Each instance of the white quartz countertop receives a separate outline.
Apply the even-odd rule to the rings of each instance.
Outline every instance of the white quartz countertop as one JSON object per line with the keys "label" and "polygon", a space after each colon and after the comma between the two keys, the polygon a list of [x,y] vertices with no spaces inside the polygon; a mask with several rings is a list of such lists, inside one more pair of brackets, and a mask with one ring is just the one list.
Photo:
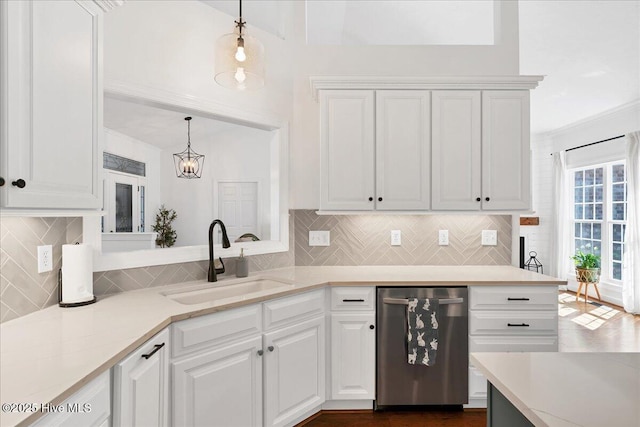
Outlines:
{"label": "white quartz countertop", "polygon": [[[285,290],[265,291],[250,295],[190,305],[181,304],[162,295],[204,282],[194,282],[127,292],[99,298],[97,304],[73,308],[50,307],[0,325],[0,399],[2,404],[8,403],[59,404],[101,373],[107,370],[154,335],[173,322],[325,286],[377,286],[526,285],[561,285],[567,282],[555,278],[508,266],[372,266],[342,267],[292,267],[259,272],[249,277],[266,277],[286,280],[294,285]],[[0,426],[27,425],[42,415],[37,413],[0,412]],[[221,279],[216,285],[233,284],[235,279]]]}
{"label": "white quartz countertop", "polygon": [[591,427],[640,427],[640,353],[471,353],[471,361],[502,394],[524,415],[536,426],[549,427],[572,427],[576,426]]}

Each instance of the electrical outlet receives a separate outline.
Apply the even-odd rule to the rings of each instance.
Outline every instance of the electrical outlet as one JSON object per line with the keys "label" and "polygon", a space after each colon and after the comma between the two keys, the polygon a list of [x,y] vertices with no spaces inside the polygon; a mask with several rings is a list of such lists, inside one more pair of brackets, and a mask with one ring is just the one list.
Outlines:
{"label": "electrical outlet", "polygon": [[38,273],[42,273],[50,271],[53,269],[52,254],[52,245],[37,246],[38,260]]}
{"label": "electrical outlet", "polygon": [[401,244],[401,230],[391,230],[391,245],[394,246],[400,246]]}
{"label": "electrical outlet", "polygon": [[481,236],[482,242],[481,242],[483,246],[497,246],[497,230],[482,230],[482,232]]}
{"label": "electrical outlet", "polygon": [[309,231],[309,246],[330,246],[330,231]]}
{"label": "electrical outlet", "polygon": [[441,246],[445,246],[449,245],[449,239],[448,230],[439,230],[438,240],[438,244]]}

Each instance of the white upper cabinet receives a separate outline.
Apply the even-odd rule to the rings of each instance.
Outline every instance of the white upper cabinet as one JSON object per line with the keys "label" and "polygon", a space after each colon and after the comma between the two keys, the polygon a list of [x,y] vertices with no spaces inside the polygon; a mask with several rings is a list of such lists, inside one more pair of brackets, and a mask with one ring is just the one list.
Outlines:
{"label": "white upper cabinet", "polygon": [[321,92],[321,208],[327,210],[372,210],[374,206],[374,91],[356,90],[344,90],[334,91],[330,90]]}
{"label": "white upper cabinet", "polygon": [[102,128],[102,15],[97,5],[91,2],[69,1],[13,1],[0,3],[2,34],[1,52],[2,58],[2,88],[1,176],[6,181],[0,192],[3,207],[22,208],[99,208],[101,204],[98,180],[100,143]]}
{"label": "white upper cabinet", "polygon": [[429,91],[416,90],[412,91],[402,90],[376,90],[376,201],[376,210],[427,210],[430,206],[430,155],[431,151],[430,138],[430,96]]}
{"label": "white upper cabinet", "polygon": [[433,111],[433,143],[432,176],[433,190],[432,209],[437,210],[478,210],[481,204],[481,91],[434,91],[432,95]]}
{"label": "white upper cabinet", "polygon": [[483,114],[482,121],[482,210],[524,210],[529,209],[531,200],[530,165],[529,91],[482,91]]}
{"label": "white upper cabinet", "polygon": [[321,143],[322,149],[321,210],[429,210],[430,200],[430,106],[429,91],[385,90],[329,90],[321,92]]}
{"label": "white upper cabinet", "polygon": [[498,90],[494,91],[433,91],[433,157],[432,168],[433,190],[432,209],[437,210],[472,210],[495,211],[526,210],[530,208],[529,98],[529,90]]}

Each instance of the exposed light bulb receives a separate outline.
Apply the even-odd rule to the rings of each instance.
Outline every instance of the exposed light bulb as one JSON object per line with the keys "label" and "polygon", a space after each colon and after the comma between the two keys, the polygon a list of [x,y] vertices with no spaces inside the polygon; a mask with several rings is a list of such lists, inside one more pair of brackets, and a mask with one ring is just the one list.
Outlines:
{"label": "exposed light bulb", "polygon": [[246,80],[246,75],[243,67],[238,67],[234,76],[237,82],[242,83]]}
{"label": "exposed light bulb", "polygon": [[246,54],[243,46],[238,45],[235,55],[235,59],[240,62],[244,62],[246,59]]}

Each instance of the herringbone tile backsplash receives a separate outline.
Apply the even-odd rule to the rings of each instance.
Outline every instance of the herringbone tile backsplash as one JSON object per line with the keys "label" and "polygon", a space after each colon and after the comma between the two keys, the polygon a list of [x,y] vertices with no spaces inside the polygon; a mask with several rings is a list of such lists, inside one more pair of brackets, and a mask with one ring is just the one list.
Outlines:
{"label": "herringbone tile backsplash", "polygon": [[[290,251],[283,253],[248,256],[251,272],[295,265],[303,266],[340,265],[509,265],[511,258],[511,217],[495,215],[364,215],[320,216],[309,210],[290,211]],[[61,265],[61,244],[82,241],[82,222],[80,218],[1,218],[0,223],[0,322],[8,321],[57,303],[57,272]],[[109,271],[94,273],[94,292],[97,297],[120,292],[202,279],[206,277],[207,261]],[[53,244],[54,269],[47,273],[37,274],[37,245]],[[330,247],[308,247],[308,230],[330,230],[331,242]],[[498,246],[484,246],[479,243],[482,229],[498,230]],[[450,246],[438,246],[437,238],[439,229],[449,229]],[[402,246],[390,246],[390,230],[402,230]],[[225,259],[226,275],[235,274],[235,259]]]}
{"label": "herringbone tile backsplash", "polygon": [[[19,317],[57,303],[57,277],[61,264],[62,245],[68,243],[82,242],[82,218],[62,218],[2,217],[0,223],[0,323]],[[37,245],[53,245],[53,270],[45,273],[37,273]]]}
{"label": "herringbone tile backsplash", "polygon": [[[297,210],[295,216],[295,265],[300,266],[345,265],[511,265],[511,216],[506,215],[318,215],[312,210]],[[310,230],[330,230],[330,247],[308,247],[308,234]],[[498,246],[481,246],[481,230],[498,230]],[[402,230],[401,246],[390,246],[390,230]],[[449,246],[438,246],[438,232],[441,228],[449,231]]]}

